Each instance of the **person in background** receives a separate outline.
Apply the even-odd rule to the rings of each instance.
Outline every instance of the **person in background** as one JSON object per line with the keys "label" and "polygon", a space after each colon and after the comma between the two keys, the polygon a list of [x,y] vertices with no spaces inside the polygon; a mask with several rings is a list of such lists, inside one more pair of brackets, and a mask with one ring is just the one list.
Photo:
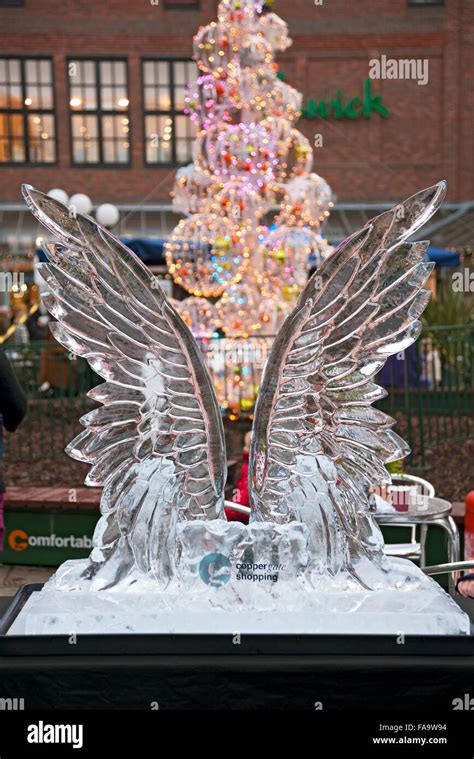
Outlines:
{"label": "person in background", "polygon": [[26,323],[28,312],[28,308],[23,305],[17,308],[12,323],[14,325],[15,329],[10,342],[20,345],[26,345],[30,343],[30,338]]}
{"label": "person in background", "polygon": [[40,390],[43,392],[47,391],[55,397],[63,397],[72,392],[77,392],[77,361],[71,361],[69,358],[69,353],[61,344],[56,341],[52,332],[48,330],[47,339],[47,344],[43,347],[40,358],[40,370],[39,374],[40,384]]}
{"label": "person in background", "polygon": [[456,585],[456,590],[463,596],[467,598],[474,598],[474,572],[469,574],[465,575],[459,579]]}
{"label": "person in background", "polygon": [[46,341],[48,337],[48,317],[44,315],[38,310],[32,314],[30,314],[26,322],[26,327],[29,334],[29,338],[31,342]]}
{"label": "person in background", "polygon": [[233,501],[246,506],[250,506],[248,482],[249,458],[249,451],[250,447],[251,433],[247,432],[244,439],[244,445],[242,457],[242,465],[239,479],[236,485],[236,492]]}
{"label": "person in background", "polygon": [[[11,367],[7,357],[1,347],[0,350],[0,412],[2,424],[8,432],[14,432],[26,414],[27,406],[27,402],[26,397],[21,388]],[[4,499],[5,487],[3,477],[0,470],[0,551],[3,551],[4,534],[5,530],[4,515]],[[0,427],[0,457],[2,457],[3,451],[3,446],[1,438],[2,427]]]}
{"label": "person in background", "polygon": [[3,337],[6,333],[10,325],[10,307],[6,305],[0,305],[0,336]]}
{"label": "person in background", "polygon": [[[250,437],[251,433],[247,432],[245,436],[240,476],[237,482],[234,490],[234,494],[232,499],[234,503],[245,506],[249,506],[248,476],[249,460]],[[249,515],[227,506],[225,510],[228,521],[240,521],[248,524]]]}
{"label": "person in background", "polygon": [[431,390],[440,387],[442,380],[442,367],[440,354],[431,338],[426,338],[421,341],[421,348],[422,352],[421,357],[422,367],[421,380],[425,383],[427,388]]}

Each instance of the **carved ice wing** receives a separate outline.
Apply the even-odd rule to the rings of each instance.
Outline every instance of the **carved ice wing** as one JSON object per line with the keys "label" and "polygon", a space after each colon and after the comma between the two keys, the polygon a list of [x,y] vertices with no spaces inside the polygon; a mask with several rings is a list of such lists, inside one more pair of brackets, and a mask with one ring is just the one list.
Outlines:
{"label": "carved ice wing", "polygon": [[405,242],[438,208],[445,194],[445,182],[440,182],[370,221],[365,228],[348,238],[317,270],[302,293],[295,309],[285,322],[276,339],[264,372],[256,409],[250,457],[250,481],[253,519],[284,522],[299,519],[312,525],[314,539],[320,541],[321,566],[335,572],[347,562],[347,556],[362,551],[379,550],[378,530],[363,513],[369,509],[368,492],[375,483],[390,481],[383,464],[406,456],[409,451],[405,443],[390,429],[395,421],[371,405],[387,394],[372,381],[389,356],[404,350],[418,337],[421,327],[419,318],[431,295],[423,288],[433,266],[422,261],[428,242],[409,243]]}
{"label": "carved ice wing", "polygon": [[210,378],[195,340],[180,317],[167,301],[153,276],[137,257],[116,238],[88,217],[71,218],[66,207],[29,186],[23,186],[23,193],[30,210],[63,244],[44,247],[49,263],[41,265],[41,272],[47,284],[48,292],[44,299],[45,305],[58,322],[51,327],[56,339],[75,354],[85,357],[91,366],[106,382],[91,391],[89,396],[103,405],[80,419],[86,429],[66,448],[71,457],[92,464],[85,484],[104,487],[101,508],[104,518],[96,533],[95,556],[102,561],[110,553],[117,540],[126,533],[137,565],[147,571],[156,559],[156,529],[161,530],[159,514],[165,502],[169,507],[167,522],[173,521],[171,510],[179,511],[177,519],[214,518],[221,514],[226,473],[225,445],[222,421]]}

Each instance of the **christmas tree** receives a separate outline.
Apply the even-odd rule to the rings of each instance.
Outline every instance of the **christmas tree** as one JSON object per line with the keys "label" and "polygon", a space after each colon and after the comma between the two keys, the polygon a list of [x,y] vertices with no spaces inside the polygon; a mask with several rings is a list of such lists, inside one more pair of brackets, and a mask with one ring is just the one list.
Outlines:
{"label": "christmas tree", "polygon": [[[187,87],[187,112],[199,130],[193,148],[194,162],[178,171],[173,192],[173,209],[185,215],[174,230],[166,247],[167,262],[172,279],[192,295],[180,304],[180,313],[198,338],[211,337],[218,329],[229,340],[244,342],[247,358],[235,361],[239,408],[251,407],[258,388],[260,371],[253,364],[263,364],[271,339],[258,343],[259,363],[252,359],[258,345],[255,338],[274,335],[287,313],[291,311],[307,279],[309,266],[315,267],[332,249],[320,232],[333,204],[331,189],[323,178],[312,172],[313,152],[310,142],[295,126],[301,112],[302,95],[283,80],[274,56],[291,45],[286,23],[265,5],[254,0],[223,0],[218,7],[218,20],[200,28],[194,39],[194,57],[200,70],[196,80]],[[223,406],[235,407],[235,398],[229,398],[229,389],[219,388],[219,377],[224,377],[225,367],[211,363]]]}

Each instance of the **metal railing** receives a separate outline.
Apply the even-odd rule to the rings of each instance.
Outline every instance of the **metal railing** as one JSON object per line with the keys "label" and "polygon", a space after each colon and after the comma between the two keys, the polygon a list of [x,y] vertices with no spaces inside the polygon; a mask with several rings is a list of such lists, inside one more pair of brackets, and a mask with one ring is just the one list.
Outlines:
{"label": "metal railing", "polygon": [[398,422],[397,431],[406,439],[412,450],[411,463],[420,467],[426,466],[426,452],[428,448],[457,440],[463,440],[474,436],[474,324],[426,327],[418,341],[404,352],[390,358],[377,380],[387,391],[387,398],[377,405],[389,414],[396,417]]}
{"label": "metal railing", "polygon": [[[403,353],[391,358],[376,380],[387,389],[388,396],[378,405],[397,419],[397,430],[408,442],[412,450],[411,463],[423,468],[426,462],[426,450],[442,443],[474,436],[474,325],[426,328],[416,344]],[[95,405],[87,397],[87,391],[102,381],[90,368],[85,360],[70,354],[55,342],[14,346],[7,343],[5,349],[29,400],[28,416],[14,436],[4,432],[4,457],[10,461],[26,462],[43,458],[54,459],[63,455],[64,447],[82,429],[77,419]],[[233,420],[243,418],[251,421],[263,369],[274,339],[271,335],[244,339],[213,338],[199,341],[212,377],[223,413]]]}
{"label": "metal railing", "polygon": [[87,398],[87,392],[102,381],[90,368],[86,360],[69,353],[56,342],[51,341],[17,345],[6,343],[4,349],[14,369],[20,384],[28,398],[28,414],[15,434],[3,433],[3,447],[5,460],[23,462],[45,459],[53,460],[63,456],[65,447],[82,428],[78,420],[85,413],[96,405]]}

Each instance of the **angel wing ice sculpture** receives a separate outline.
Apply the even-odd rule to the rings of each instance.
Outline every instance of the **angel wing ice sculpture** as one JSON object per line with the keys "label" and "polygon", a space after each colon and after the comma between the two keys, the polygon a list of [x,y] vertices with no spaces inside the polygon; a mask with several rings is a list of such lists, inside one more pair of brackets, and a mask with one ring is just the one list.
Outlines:
{"label": "angel wing ice sculpture", "polygon": [[101,516],[95,532],[88,574],[99,574],[104,588],[115,584],[131,573],[151,573],[163,579],[172,576],[175,558],[174,525],[178,519],[215,518],[223,514],[223,492],[226,476],[225,443],[221,416],[211,382],[198,347],[184,323],[168,302],[150,272],[127,247],[88,217],[70,216],[68,208],[28,186],[23,188],[24,197],[33,213],[63,244],[44,246],[49,262],[39,267],[49,290],[42,300],[57,322],[50,327],[57,340],[75,354],[86,357],[91,366],[106,382],[89,392],[89,396],[103,405],[80,419],[87,429],[72,441],[66,450],[73,458],[92,464],[85,484],[104,487],[101,503]]}
{"label": "angel wing ice sculpture", "polygon": [[[76,354],[85,357],[105,382],[88,394],[103,405],[80,419],[86,428],[67,448],[69,455],[92,465],[85,483],[102,487],[101,512],[88,562],[64,574],[62,588],[77,587],[79,570],[82,584],[93,579],[93,589],[111,588],[152,576],[165,585],[174,574],[179,551],[175,529],[179,521],[222,519],[226,473],[225,444],[221,417],[211,381],[194,338],[162,293],[148,270],[127,247],[88,217],[70,215],[65,206],[26,185],[22,190],[30,210],[62,243],[44,246],[49,262],[40,268],[49,290],[43,301],[57,321],[51,328],[56,339]],[[446,192],[442,181],[370,221],[366,227],[343,242],[310,279],[295,308],[279,332],[266,366],[257,404],[250,457],[251,522],[277,524],[300,522],[308,528],[311,570],[334,576],[345,570],[364,583],[357,568],[361,561],[382,562],[382,537],[370,514],[369,493],[374,484],[390,481],[384,464],[407,455],[407,445],[391,429],[394,420],[371,406],[386,393],[371,381],[389,356],[407,348],[421,332],[418,319],[430,297],[423,287],[433,266],[422,261],[428,243],[405,241],[435,213]]]}
{"label": "angel wing ice sculpture", "polygon": [[259,392],[249,460],[253,519],[282,522],[302,521],[310,527],[311,551],[320,570],[334,575],[344,568],[359,578],[354,566],[363,558],[382,561],[383,537],[370,512],[369,495],[374,485],[391,482],[384,464],[404,457],[410,452],[404,441],[391,430],[394,420],[371,405],[387,393],[372,381],[390,356],[404,350],[417,339],[422,326],[418,319],[430,299],[430,292],[422,289],[434,265],[423,261],[428,242],[404,242],[434,214],[445,196],[446,185],[442,181],[370,221],[365,228],[348,238],[317,270],[302,293],[296,307],[281,328],[271,352]]}

